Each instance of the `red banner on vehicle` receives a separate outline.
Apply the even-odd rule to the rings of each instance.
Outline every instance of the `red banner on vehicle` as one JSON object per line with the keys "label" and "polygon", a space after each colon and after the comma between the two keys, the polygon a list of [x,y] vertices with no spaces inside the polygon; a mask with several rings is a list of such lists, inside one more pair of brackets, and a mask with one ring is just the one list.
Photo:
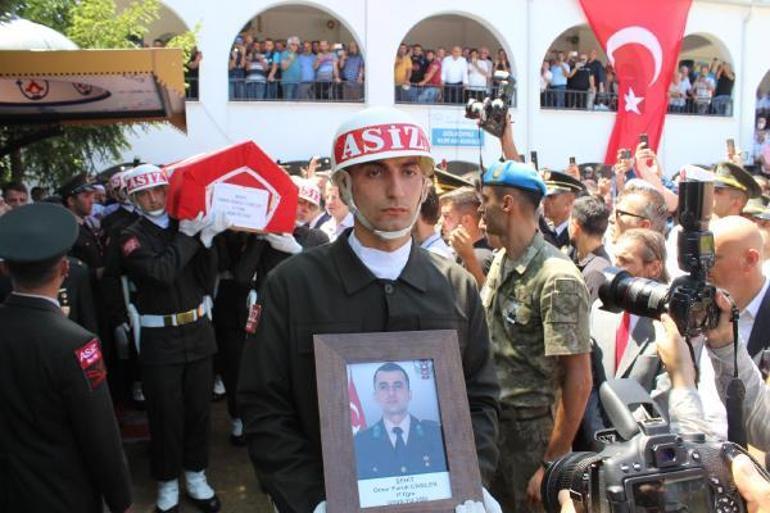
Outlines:
{"label": "red banner on vehicle", "polygon": [[579,0],[593,30],[615,71],[618,82],[618,105],[615,125],[606,152],[605,163],[612,164],[616,161],[617,151],[621,148],[635,149],[639,142],[639,135],[646,132],[649,137],[649,146],[656,151],[662,132],[668,105],[668,91],[678,59],[686,22],[692,0],[636,0],[632,2],[619,2],[615,0]]}

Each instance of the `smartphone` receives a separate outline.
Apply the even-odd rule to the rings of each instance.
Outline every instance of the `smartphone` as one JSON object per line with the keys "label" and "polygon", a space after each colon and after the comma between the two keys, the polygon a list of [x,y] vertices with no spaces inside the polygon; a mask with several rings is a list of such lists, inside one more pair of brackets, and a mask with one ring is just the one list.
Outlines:
{"label": "smartphone", "polygon": [[646,133],[641,133],[639,139],[639,141],[640,143],[645,145],[645,147],[649,147],[648,134]]}
{"label": "smartphone", "polygon": [[569,158],[569,163],[572,167],[572,165],[576,165],[576,157],[572,156],[570,157]]}
{"label": "smartphone", "polygon": [[534,166],[536,170],[539,170],[538,160],[537,153],[536,151],[531,151],[530,154],[530,160],[531,162]]}
{"label": "smartphone", "polygon": [[728,156],[733,156],[735,153],[735,142],[733,138],[728,138],[726,141],[727,148],[727,152]]}

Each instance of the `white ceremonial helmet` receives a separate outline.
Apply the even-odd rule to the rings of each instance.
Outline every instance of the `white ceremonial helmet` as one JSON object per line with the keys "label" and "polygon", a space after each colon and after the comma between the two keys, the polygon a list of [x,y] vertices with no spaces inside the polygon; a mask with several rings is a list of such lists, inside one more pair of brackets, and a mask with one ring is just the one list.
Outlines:
{"label": "white ceremonial helmet", "polygon": [[425,178],[421,203],[426,198],[430,182],[429,178],[433,175],[435,163],[430,151],[430,142],[423,128],[409,115],[393,107],[373,107],[358,112],[340,125],[335,134],[332,147],[332,181],[339,187],[340,197],[361,224],[382,239],[397,239],[409,233],[419,214],[419,207],[409,227],[396,231],[384,231],[376,229],[365,217],[356,206],[352,191],[352,183],[347,169],[358,164],[392,158],[407,157],[418,157],[420,167],[423,171]]}
{"label": "white ceremonial helmet", "polygon": [[[156,165],[150,164],[142,164],[126,172],[123,178],[126,184],[126,193],[131,200],[140,210],[141,208],[134,195],[140,191],[156,187],[169,185],[168,177],[165,171]],[[145,212],[148,215],[156,217],[163,214],[166,210],[157,210],[159,211]]]}

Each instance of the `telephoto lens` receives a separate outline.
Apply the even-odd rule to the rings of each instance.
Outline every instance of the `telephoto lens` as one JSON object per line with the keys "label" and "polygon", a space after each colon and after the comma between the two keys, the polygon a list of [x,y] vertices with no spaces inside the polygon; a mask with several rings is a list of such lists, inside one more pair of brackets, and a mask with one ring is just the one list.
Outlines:
{"label": "telephoto lens", "polygon": [[666,312],[669,295],[669,289],[667,285],[649,279],[632,277],[628,272],[614,267],[610,267],[603,271],[605,279],[599,289],[599,297],[603,304],[603,308],[611,312],[626,311],[636,315],[654,318],[659,318],[662,313]]}

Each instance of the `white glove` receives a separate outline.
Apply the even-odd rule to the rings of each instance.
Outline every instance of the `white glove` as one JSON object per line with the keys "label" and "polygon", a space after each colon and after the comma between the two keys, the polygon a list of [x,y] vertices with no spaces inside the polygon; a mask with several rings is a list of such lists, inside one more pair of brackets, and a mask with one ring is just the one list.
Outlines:
{"label": "white glove", "polygon": [[206,248],[210,248],[212,244],[212,241],[215,236],[231,227],[233,224],[224,212],[219,212],[215,213],[210,213],[204,220],[208,219],[208,223],[201,229],[200,236],[200,240]]}
{"label": "white glove", "polygon": [[326,500],[322,501],[317,505],[313,511],[313,513],[326,513]]}
{"label": "white glove", "polygon": [[129,336],[130,329],[127,323],[124,322],[114,329],[114,338],[116,346],[116,352],[120,360],[125,360],[129,358],[130,351],[129,350],[130,345]]}
{"label": "white glove", "polygon": [[484,506],[481,502],[468,500],[466,502],[455,507],[455,513],[486,513]]}
{"label": "white glove", "polygon": [[190,237],[193,237],[199,233],[209,221],[205,218],[203,212],[201,212],[193,219],[187,219],[179,221],[179,231],[184,234]]}
{"label": "white glove", "polygon": [[268,233],[264,237],[273,249],[290,254],[296,254],[302,252],[302,247],[296,240],[292,234],[278,234]]}
{"label": "white glove", "polygon": [[484,507],[487,513],[503,513],[501,506],[495,498],[490,494],[486,488],[482,488],[483,495],[483,499]]}
{"label": "white glove", "polygon": [[468,500],[464,503],[455,507],[455,513],[502,513],[502,509],[500,505],[485,488],[482,488],[483,500],[483,505],[481,502]]}

